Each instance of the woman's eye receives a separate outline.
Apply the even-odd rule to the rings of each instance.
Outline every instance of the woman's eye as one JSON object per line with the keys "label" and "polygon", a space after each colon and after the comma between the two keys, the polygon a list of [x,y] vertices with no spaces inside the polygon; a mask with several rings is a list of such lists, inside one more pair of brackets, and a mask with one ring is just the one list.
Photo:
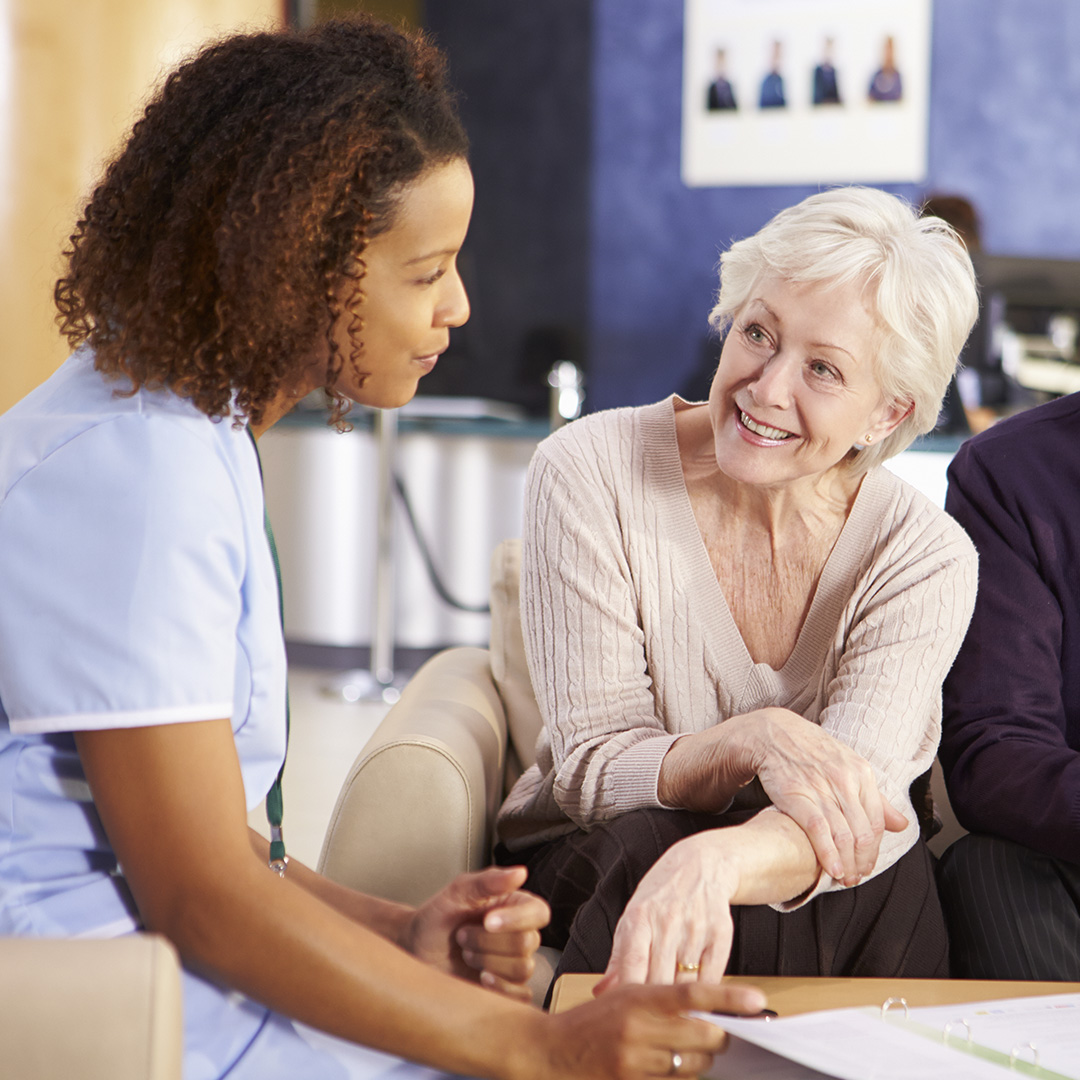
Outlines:
{"label": "woman's eye", "polygon": [[440,268],[432,273],[420,279],[418,283],[422,285],[432,285],[439,281],[445,273],[445,269]]}
{"label": "woman's eye", "polygon": [[811,361],[810,369],[815,376],[821,378],[836,379],[836,373],[832,367],[824,362],[820,361]]}
{"label": "woman's eye", "polygon": [[756,324],[750,324],[744,330],[746,337],[751,341],[755,343],[763,343],[766,339],[766,335],[762,328]]}

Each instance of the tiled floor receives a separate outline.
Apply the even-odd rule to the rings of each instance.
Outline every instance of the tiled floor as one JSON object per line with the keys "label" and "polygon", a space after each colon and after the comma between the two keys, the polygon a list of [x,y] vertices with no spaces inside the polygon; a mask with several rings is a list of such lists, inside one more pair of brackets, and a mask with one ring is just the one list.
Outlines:
{"label": "tiled floor", "polygon": [[[289,854],[314,868],[318,860],[324,834],[340,788],[357,756],[390,706],[382,703],[347,703],[339,696],[326,693],[338,674],[318,669],[290,666],[291,735],[284,781],[284,830]],[[269,834],[264,809],[261,805],[249,814],[249,824],[264,835]]]}

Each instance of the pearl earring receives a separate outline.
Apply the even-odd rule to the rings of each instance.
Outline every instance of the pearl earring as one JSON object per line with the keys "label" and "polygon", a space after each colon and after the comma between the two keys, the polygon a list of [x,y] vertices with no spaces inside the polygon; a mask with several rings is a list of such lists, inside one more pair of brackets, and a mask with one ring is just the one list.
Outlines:
{"label": "pearl earring", "polygon": [[873,439],[872,433],[865,435],[865,441],[868,445],[872,443]]}

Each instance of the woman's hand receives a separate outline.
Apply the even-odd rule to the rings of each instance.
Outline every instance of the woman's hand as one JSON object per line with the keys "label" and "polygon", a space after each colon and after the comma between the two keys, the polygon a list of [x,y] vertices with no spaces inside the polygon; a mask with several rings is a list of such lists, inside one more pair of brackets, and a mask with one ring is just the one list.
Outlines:
{"label": "woman's hand", "polygon": [[[732,945],[733,927],[730,908],[740,884],[740,869],[737,860],[728,856],[726,840],[738,840],[740,825],[688,837],[669,848],[640,881],[616,927],[611,956],[603,979],[596,986],[597,995],[625,983],[721,982]],[[679,964],[688,966],[690,971],[680,971]]]}
{"label": "woman's hand", "polygon": [[742,824],[710,829],[682,839],[666,851],[640,881],[616,927],[611,956],[603,979],[597,985],[597,994],[628,982],[675,983],[698,981],[718,984],[725,973],[734,933],[730,907],[782,902],[807,892],[821,874],[815,852],[804,829],[787,815],[768,808]]}
{"label": "woman's hand", "polygon": [[874,869],[884,831],[901,832],[908,824],[906,817],[892,806],[880,792],[872,769],[866,760],[818,726],[784,709],[768,709],[756,714],[757,775],[774,805],[798,823],[810,840],[823,871],[847,886],[854,886]]}
{"label": "woman's hand", "polygon": [[854,885],[873,870],[884,830],[902,832],[908,820],[883,797],[868,762],[815,724],[784,708],[767,708],[733,718],[705,732],[678,738],[665,757],[658,787],[659,799],[666,805],[713,812],[724,809],[737,789],[757,776],[775,806],[797,822],[807,836],[825,873],[848,886]]}
{"label": "woman's hand", "polygon": [[482,871],[460,876],[414,912],[403,936],[403,945],[414,955],[440,969],[459,976],[479,981],[488,987],[525,1001],[531,998],[526,983],[535,967],[534,954],[540,943],[540,931],[550,920],[550,908],[541,898],[520,890],[526,879],[525,867],[490,867]]}
{"label": "woman's hand", "polygon": [[550,1031],[548,1069],[538,1075],[579,1080],[638,1080],[648,1077],[696,1076],[710,1068],[713,1056],[724,1048],[727,1036],[717,1025],[685,1015],[691,1011],[755,1014],[765,1006],[765,997],[758,989],[746,986],[690,984],[675,986],[624,986],[604,994],[600,999],[549,1017]]}

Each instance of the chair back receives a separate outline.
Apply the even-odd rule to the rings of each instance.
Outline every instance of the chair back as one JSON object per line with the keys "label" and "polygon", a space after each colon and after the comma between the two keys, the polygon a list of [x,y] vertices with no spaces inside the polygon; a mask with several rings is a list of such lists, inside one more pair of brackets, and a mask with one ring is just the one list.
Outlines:
{"label": "chair back", "polygon": [[520,773],[536,762],[536,743],[543,724],[532,685],[525,654],[520,612],[521,542],[517,538],[500,542],[493,555],[491,566],[491,621],[490,662],[493,679],[506,713],[510,744],[507,756],[506,791],[510,789]]}

